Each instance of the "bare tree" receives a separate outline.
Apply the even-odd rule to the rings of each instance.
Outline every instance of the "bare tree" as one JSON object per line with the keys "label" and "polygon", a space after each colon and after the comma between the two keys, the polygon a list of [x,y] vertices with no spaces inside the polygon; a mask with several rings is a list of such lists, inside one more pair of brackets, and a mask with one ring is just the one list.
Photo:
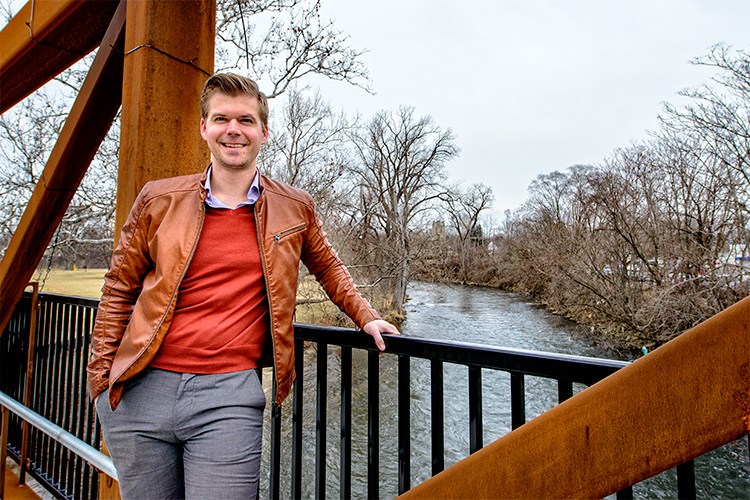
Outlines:
{"label": "bare tree", "polygon": [[682,134],[689,131],[694,137],[699,137],[702,142],[702,150],[709,152],[716,158],[738,172],[745,182],[745,190],[750,190],[750,54],[740,50],[734,52],[726,45],[716,44],[707,55],[696,59],[692,63],[717,69],[719,73],[708,83],[696,88],[683,90],[681,94],[691,100],[687,106],[681,107],[665,103],[665,113],[660,117],[664,130],[672,134]]}
{"label": "bare tree", "polygon": [[413,255],[411,228],[417,217],[430,207],[443,191],[441,184],[445,177],[444,166],[459,153],[451,129],[443,129],[435,124],[430,116],[416,117],[412,107],[401,107],[396,114],[384,111],[377,114],[365,128],[351,135],[359,161],[352,165],[351,171],[356,185],[361,216],[369,228],[379,234],[388,249],[382,255],[390,260],[389,272],[392,285],[392,307],[399,312],[402,308],[409,279],[409,262]]}
{"label": "bare tree", "polygon": [[486,209],[490,208],[494,200],[491,187],[479,183],[472,185],[468,188],[464,188],[459,184],[452,185],[441,195],[440,199],[444,203],[451,227],[456,231],[460,266],[459,273],[464,282],[471,281],[468,271],[471,251],[481,244],[477,236],[483,240],[482,229],[480,223],[480,216]]}
{"label": "bare tree", "polygon": [[335,80],[344,81],[370,91],[369,74],[361,58],[365,51],[352,48],[347,37],[329,21],[324,20],[320,13],[320,0],[217,0],[217,55],[230,69],[246,67],[256,79],[262,82],[268,96],[272,98],[282,94],[295,82],[313,73]]}
{"label": "bare tree", "polygon": [[324,220],[328,220],[337,205],[340,192],[338,187],[345,170],[345,166],[349,160],[348,133],[352,126],[343,113],[336,114],[330,105],[324,100],[319,91],[307,92],[295,88],[289,91],[284,107],[271,118],[272,123],[268,145],[264,150],[260,159],[261,164],[274,178],[308,191],[313,197]]}
{"label": "bare tree", "polygon": [[[319,2],[304,0],[217,0],[217,53],[220,69],[240,72],[244,62],[251,67],[255,78],[260,80],[270,97],[278,96],[288,90],[292,84],[314,73],[367,88],[369,83],[366,69],[360,60],[362,52],[349,47],[347,38],[329,22],[321,20]],[[2,116],[0,120],[0,199],[3,209],[0,219],[0,249],[5,249],[43,168],[94,55],[91,54]],[[77,257],[92,253],[82,247],[94,245],[95,254],[99,248],[111,248],[112,214],[114,214],[119,125],[117,119],[88,171],[50,249],[71,256],[64,261],[72,264]],[[21,3],[11,0],[0,0],[0,15],[9,20]],[[334,165],[328,164],[329,173],[341,170],[339,157],[333,156]],[[315,154],[316,159],[306,158],[306,162],[321,167],[322,150]],[[307,187],[320,185],[300,178],[294,181]],[[299,170],[310,175],[310,166]],[[300,127],[310,126],[310,122],[303,122]],[[307,139],[299,136],[300,144]]]}
{"label": "bare tree", "polygon": [[55,81],[51,83],[5,113],[0,117],[0,201],[4,209],[0,213],[0,228],[2,228],[3,254],[27,203],[30,198],[67,116],[66,97],[55,91]]}

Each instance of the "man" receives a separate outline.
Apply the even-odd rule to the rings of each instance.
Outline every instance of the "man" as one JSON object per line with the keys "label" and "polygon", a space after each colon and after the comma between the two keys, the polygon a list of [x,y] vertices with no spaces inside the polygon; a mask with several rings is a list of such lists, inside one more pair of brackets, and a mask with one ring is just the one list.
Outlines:
{"label": "man", "polygon": [[380,333],[398,333],[394,326],[382,320],[356,289],[349,274],[326,239],[309,194],[259,175],[256,164],[258,152],[268,137],[268,102],[253,80],[230,74],[217,74],[208,79],[202,91],[200,133],[211,151],[211,163],[205,173],[149,182],[136,199],[107,273],[92,338],[91,358],[87,368],[90,397],[95,400],[105,440],[117,468],[122,498],[253,498],[257,493],[265,396],[259,382],[257,367],[274,366],[275,404],[280,404],[289,392],[294,378],[293,316],[300,259],[329,294],[330,298],[373,338],[379,350],[386,348]]}

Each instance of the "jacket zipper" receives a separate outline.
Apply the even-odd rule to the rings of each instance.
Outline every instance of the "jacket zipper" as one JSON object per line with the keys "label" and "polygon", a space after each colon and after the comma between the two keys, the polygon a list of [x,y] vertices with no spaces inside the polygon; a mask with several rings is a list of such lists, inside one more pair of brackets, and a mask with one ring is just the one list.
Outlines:
{"label": "jacket zipper", "polygon": [[[266,297],[268,302],[269,312],[269,322],[271,342],[271,355],[273,363],[273,389],[272,393],[273,399],[272,405],[274,410],[277,406],[276,397],[277,396],[278,376],[277,365],[275,352],[274,318],[274,314],[272,294],[269,291],[269,285],[267,275],[264,251],[261,241],[261,234],[263,230],[259,221],[258,212],[260,207],[258,202],[262,203],[260,199],[256,202],[253,214],[255,219],[256,229],[256,235],[261,263],[263,278],[266,289]],[[277,243],[283,233],[279,233],[273,237]]]}
{"label": "jacket zipper", "polygon": [[[274,235],[274,239],[277,244],[280,243],[281,238],[287,235],[301,230],[305,228],[307,224],[303,224],[301,225],[296,227],[276,234]],[[256,224],[257,226],[257,222],[256,220]]]}
{"label": "jacket zipper", "polygon": [[119,380],[120,376],[126,372],[141,356],[149,347],[155,338],[156,332],[158,332],[166,318],[167,315],[178,293],[180,285],[188,269],[197,248],[198,243],[201,234],[205,219],[205,206],[201,202],[200,218],[200,222],[196,239],[179,281],[176,286],[167,308],[162,318],[151,337],[150,341],[137,357],[123,370],[116,380],[110,383],[110,387]]}

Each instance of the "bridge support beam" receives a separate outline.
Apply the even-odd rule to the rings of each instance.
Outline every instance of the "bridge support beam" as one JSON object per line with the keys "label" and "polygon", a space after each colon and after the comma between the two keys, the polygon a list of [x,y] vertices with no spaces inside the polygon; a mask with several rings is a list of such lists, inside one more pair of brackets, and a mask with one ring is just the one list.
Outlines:
{"label": "bridge support beam", "polygon": [[533,499],[542,498],[602,498],[750,433],[750,297],[740,302],[503,437],[399,497],[404,499],[485,498]]}
{"label": "bridge support beam", "polygon": [[0,332],[4,329],[17,303],[41,259],[81,182],[98,148],[108,131],[120,107],[122,78],[122,48],[124,39],[125,7],[124,1],[115,14],[98,53],[86,78],[36,187],[0,264]]}
{"label": "bridge support beam", "polygon": [[2,78],[2,92],[0,96],[0,114],[4,112],[98,46],[108,27],[119,2],[115,0],[84,1],[76,0],[30,0],[8,23],[0,33],[0,74]]}
{"label": "bridge support beam", "polygon": [[[199,100],[203,84],[209,75],[213,73],[215,40],[215,0],[190,0],[166,2],[162,0],[128,0],[122,104],[116,218],[115,245],[135,199],[145,183],[151,180],[200,171],[207,166],[209,159],[208,152],[199,132],[200,113]],[[119,495],[116,482],[101,474],[99,499],[118,499]]]}
{"label": "bridge support beam", "polygon": [[124,66],[123,99],[115,242],[119,239],[119,232],[140,189],[150,180],[201,171],[207,166],[209,160],[208,151],[199,133],[200,110],[199,103],[201,88],[214,68],[215,0],[196,0],[173,2],[154,0],[129,0],[125,46],[127,53]]}

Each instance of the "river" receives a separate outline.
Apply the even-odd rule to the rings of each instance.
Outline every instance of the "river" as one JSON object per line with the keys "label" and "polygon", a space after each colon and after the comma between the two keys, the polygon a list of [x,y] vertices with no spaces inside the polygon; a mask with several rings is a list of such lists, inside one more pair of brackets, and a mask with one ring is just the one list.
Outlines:
{"label": "river", "polygon": [[[403,335],[602,358],[628,360],[634,355],[610,350],[592,343],[580,326],[552,314],[521,296],[490,288],[416,282],[410,284],[406,306],[407,320],[403,325]],[[697,498],[750,499],[750,469],[746,437],[695,460]],[[396,428],[396,356],[382,355],[381,360],[381,409],[380,498],[392,498],[397,495]],[[412,432],[411,479],[413,486],[430,477],[429,405],[429,364],[423,360],[413,360],[411,370],[411,428]],[[445,463],[447,467],[468,455],[468,380],[466,369],[458,366],[445,365]],[[366,402],[366,357],[361,353],[354,353],[353,391],[352,494],[354,498],[366,498]],[[508,374],[483,370],[483,392],[484,444],[489,443],[510,431],[510,394]],[[328,450],[327,459],[328,470],[327,497],[338,498],[338,438],[339,433],[338,388],[338,348],[329,348]],[[305,472],[302,491],[305,498],[314,498],[314,432],[315,428],[314,387],[315,366],[313,352],[306,354],[306,405],[304,410]],[[531,419],[554,406],[557,396],[557,382],[526,376],[526,417]],[[677,498],[675,471],[670,471],[634,486],[634,498]],[[282,433],[288,434],[290,427],[291,397],[283,406],[284,421]],[[282,497],[289,497],[288,474],[282,474]],[[283,453],[282,471],[289,469],[289,453]],[[580,391],[584,387],[576,385],[573,390]],[[285,435],[281,443],[290,443]]]}

